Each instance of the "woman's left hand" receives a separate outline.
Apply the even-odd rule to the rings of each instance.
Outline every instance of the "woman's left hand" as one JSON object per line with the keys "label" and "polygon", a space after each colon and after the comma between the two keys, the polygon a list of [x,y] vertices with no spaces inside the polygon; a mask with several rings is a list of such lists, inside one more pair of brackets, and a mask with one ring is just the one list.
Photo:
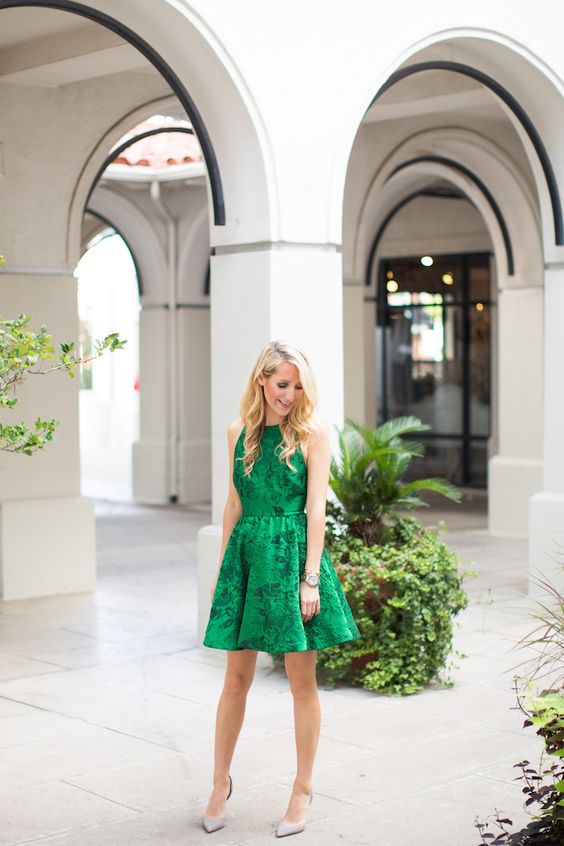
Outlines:
{"label": "woman's left hand", "polygon": [[313,587],[303,580],[300,583],[300,600],[302,617],[303,623],[308,622],[311,618],[319,613],[320,609],[320,605],[319,590],[318,586]]}

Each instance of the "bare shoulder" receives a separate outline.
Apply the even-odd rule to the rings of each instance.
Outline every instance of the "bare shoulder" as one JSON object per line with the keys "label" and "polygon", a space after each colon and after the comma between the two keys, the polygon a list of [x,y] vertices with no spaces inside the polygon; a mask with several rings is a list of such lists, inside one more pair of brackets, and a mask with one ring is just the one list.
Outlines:
{"label": "bare shoulder", "polygon": [[307,463],[309,456],[313,453],[324,452],[330,449],[330,427],[328,422],[318,418],[312,421],[313,427],[313,432],[309,434],[303,446],[304,457]]}
{"label": "bare shoulder", "polygon": [[242,420],[238,417],[232,421],[229,425],[227,429],[228,442],[232,445],[235,444],[242,430],[244,425]]}
{"label": "bare shoulder", "polygon": [[326,420],[319,419],[314,420],[314,432],[310,435],[309,440],[311,445],[320,444],[329,442],[330,427]]}

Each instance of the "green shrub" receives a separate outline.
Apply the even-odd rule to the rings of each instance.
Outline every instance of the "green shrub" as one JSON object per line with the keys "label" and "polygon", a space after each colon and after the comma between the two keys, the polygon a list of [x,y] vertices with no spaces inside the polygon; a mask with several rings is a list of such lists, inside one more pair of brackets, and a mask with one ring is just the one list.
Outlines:
{"label": "green shrub", "polygon": [[441,522],[437,532],[425,529],[412,517],[400,519],[394,516],[382,535],[383,543],[369,546],[347,533],[336,536],[334,530],[329,529],[327,548],[360,631],[362,638],[318,651],[318,666],[323,683],[331,685],[341,679],[369,689],[394,695],[414,694],[434,680],[451,687],[453,682],[443,674],[447,658],[452,649],[453,617],[469,603],[462,587],[463,573],[459,572],[459,559],[440,538],[446,527]]}
{"label": "green shrub", "polygon": [[[519,693],[516,675],[515,686],[518,706],[526,717],[522,727],[535,726],[537,734],[543,741],[538,768],[525,759],[514,765],[522,771],[516,779],[525,783],[521,789],[526,798],[524,805],[532,820],[519,830],[511,832],[512,820],[497,813],[483,822],[474,822],[481,836],[480,846],[487,843],[502,846],[564,846],[564,687],[563,680],[564,658],[564,592],[548,579],[534,577],[533,581],[552,599],[552,603],[537,601],[538,610],[529,614],[541,624],[517,643],[520,647],[532,647],[532,656],[523,662],[527,671],[522,680],[525,693]],[[547,685],[536,695],[533,682],[552,675]],[[488,830],[492,821],[502,831],[498,835]],[[534,804],[538,808],[538,813],[531,813]],[[560,565],[564,573],[564,563],[560,561]]]}

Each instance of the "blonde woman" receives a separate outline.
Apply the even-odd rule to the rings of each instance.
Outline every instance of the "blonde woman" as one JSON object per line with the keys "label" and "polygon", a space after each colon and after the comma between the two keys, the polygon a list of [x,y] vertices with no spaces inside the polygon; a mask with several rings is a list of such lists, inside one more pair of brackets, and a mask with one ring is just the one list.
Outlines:
{"label": "blonde woman", "polygon": [[316,650],[359,638],[360,633],[324,544],[326,505],[331,453],[327,426],[313,415],[318,398],[313,373],[304,352],[293,344],[272,340],[260,352],[246,382],[240,405],[240,417],[227,428],[230,463],[229,491],[224,511],[221,562],[212,592],[212,604],[203,645],[228,651],[226,674],[216,716],[214,787],[204,814],[203,825],[209,833],[225,826],[225,803],[231,794],[233,785],[229,770],[244,716],[247,694],[254,676],[257,652],[284,653],[285,667],[293,697],[297,759],[297,770],[287,810],[276,831],[278,837],[304,831],[306,810],[312,799],[312,773],[320,729],[320,709],[316,678]]}

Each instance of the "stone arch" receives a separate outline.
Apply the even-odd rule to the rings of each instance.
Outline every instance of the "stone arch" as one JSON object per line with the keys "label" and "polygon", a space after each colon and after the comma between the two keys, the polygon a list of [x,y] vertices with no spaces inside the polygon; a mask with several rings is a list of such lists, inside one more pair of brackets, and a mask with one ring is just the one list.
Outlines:
{"label": "stone arch", "polygon": [[117,192],[99,186],[94,192],[89,203],[88,210],[113,226],[125,240],[135,258],[142,292],[146,304],[151,302],[151,281],[166,278],[167,272],[166,258],[153,226],[144,214],[128,198]]}
{"label": "stone arch", "polygon": [[[541,279],[543,271],[543,257],[538,206],[535,198],[513,162],[500,148],[479,133],[455,127],[440,127],[417,133],[396,147],[373,178],[366,191],[356,225],[352,264],[355,279],[365,279],[367,266],[375,235],[393,208],[413,193],[427,186],[430,180],[437,177],[445,178],[461,190],[479,210],[486,224],[495,249],[499,277],[508,277],[507,284],[514,286],[529,284],[531,277]],[[506,228],[506,238],[490,200],[494,199]],[[511,245],[512,265],[507,262],[507,237]],[[488,192],[484,193],[479,183],[487,184]]]}
{"label": "stone arch", "polygon": [[89,227],[83,231],[83,237],[81,247],[81,253],[84,253],[89,242],[96,236],[108,228],[113,229],[118,236],[122,239],[129,253],[135,269],[137,284],[137,290],[140,297],[143,293],[143,278],[137,256],[123,230],[109,219],[96,212],[92,209],[88,209],[91,223]]}
{"label": "stone arch", "polygon": [[[271,212],[276,208],[274,171],[264,129],[252,99],[236,67],[232,65],[220,43],[198,15],[187,6],[169,0],[153,5],[132,4],[124,0],[113,0],[110,15],[106,10],[107,4],[100,2],[80,3],[73,0],[0,0],[0,9],[41,7],[76,14],[111,29],[139,50],[161,73],[187,111],[203,150],[207,165],[210,203],[214,210],[214,220],[211,229],[212,243],[229,243],[234,240],[260,241],[270,239],[276,223]],[[91,153],[78,181],[73,202],[73,211],[83,207],[89,189],[88,176],[103,160],[101,147]],[[67,259],[71,264],[79,243],[74,220],[75,231],[69,233]],[[240,179],[240,172],[245,172],[245,180]]]}
{"label": "stone arch", "polygon": [[406,48],[387,69],[360,93],[357,102],[350,107],[356,111],[355,121],[346,141],[342,138],[333,194],[335,201],[333,208],[342,210],[342,202],[338,206],[337,195],[343,196],[342,188],[355,136],[363,116],[376,97],[391,85],[410,73],[421,73],[433,67],[467,73],[488,86],[498,98],[522,143],[534,178],[540,208],[544,254],[547,259],[562,260],[564,235],[562,220],[562,199],[557,188],[564,183],[564,157],[559,140],[564,130],[564,102],[562,85],[553,72],[521,45],[499,33],[482,30],[460,29],[435,33]]}

